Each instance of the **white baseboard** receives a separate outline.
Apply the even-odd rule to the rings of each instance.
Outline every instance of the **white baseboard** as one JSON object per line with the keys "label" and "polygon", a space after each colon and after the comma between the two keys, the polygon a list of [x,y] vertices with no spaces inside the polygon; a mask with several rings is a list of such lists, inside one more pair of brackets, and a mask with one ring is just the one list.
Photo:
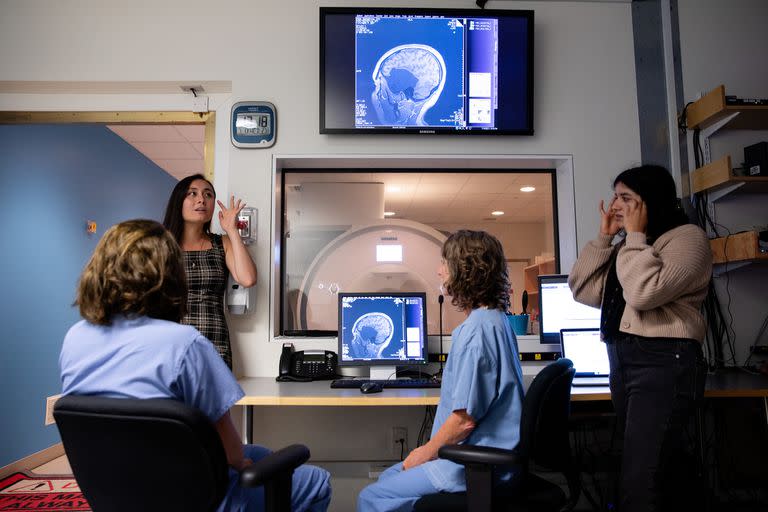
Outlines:
{"label": "white baseboard", "polygon": [[0,478],[4,478],[9,475],[21,471],[25,471],[33,469],[52,460],[64,455],[64,448],[62,443],[58,443],[50,447],[42,450],[17,461],[0,468]]}

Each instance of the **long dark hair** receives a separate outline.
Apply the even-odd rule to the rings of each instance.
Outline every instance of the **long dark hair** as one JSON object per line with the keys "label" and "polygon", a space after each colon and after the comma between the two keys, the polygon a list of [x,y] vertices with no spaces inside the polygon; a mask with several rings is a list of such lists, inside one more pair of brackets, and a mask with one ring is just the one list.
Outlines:
{"label": "long dark hair", "polygon": [[[184,222],[182,214],[182,206],[191,183],[196,180],[201,180],[205,181],[210,185],[215,197],[216,193],[212,184],[202,174],[196,174],[184,178],[177,183],[170,196],[166,209],[163,225],[173,236],[181,246],[184,229]],[[211,220],[203,225],[203,230],[205,234],[210,234],[210,230]]]}
{"label": "long dark hair", "polygon": [[639,195],[646,204],[646,208],[648,219],[646,233],[649,240],[654,240],[667,231],[690,222],[677,197],[675,183],[669,171],[664,167],[656,165],[646,164],[623,171],[615,179],[613,185],[615,189],[616,183],[621,183]]}

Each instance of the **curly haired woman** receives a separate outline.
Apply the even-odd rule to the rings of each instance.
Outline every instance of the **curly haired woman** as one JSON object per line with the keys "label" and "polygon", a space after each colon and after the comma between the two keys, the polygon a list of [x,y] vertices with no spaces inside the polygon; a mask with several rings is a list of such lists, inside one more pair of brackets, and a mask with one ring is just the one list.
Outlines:
{"label": "curly haired woman", "polygon": [[450,235],[442,247],[442,261],[438,273],[453,304],[468,316],[452,333],[452,344],[443,376],[440,399],[429,443],[413,450],[404,461],[391,467],[382,474],[377,482],[365,488],[358,497],[358,511],[393,511],[410,510],[421,496],[442,492],[461,492],[466,490],[464,467],[450,461],[437,458],[439,447],[455,443],[512,448],[519,442],[519,428],[523,396],[523,384],[516,337],[510,327],[505,314],[509,306],[509,285],[506,262],[500,242],[486,232],[462,230]]}
{"label": "curly haired woman", "polygon": [[[230,416],[230,409],[243,395],[243,391],[211,343],[194,327],[177,323],[185,314],[187,287],[181,250],[171,234],[159,223],[149,220],[130,220],[111,227],[100,240],[79,281],[76,301],[83,319],[68,330],[59,359],[63,394],[145,399],[170,398],[200,410],[210,419],[219,434],[230,467],[228,492],[217,511],[257,512],[264,509],[264,487],[244,488],[238,484],[238,470],[268,455],[270,451],[264,447],[241,444]],[[331,492],[328,471],[304,464],[294,472],[292,482],[292,511],[324,512],[328,507]]]}

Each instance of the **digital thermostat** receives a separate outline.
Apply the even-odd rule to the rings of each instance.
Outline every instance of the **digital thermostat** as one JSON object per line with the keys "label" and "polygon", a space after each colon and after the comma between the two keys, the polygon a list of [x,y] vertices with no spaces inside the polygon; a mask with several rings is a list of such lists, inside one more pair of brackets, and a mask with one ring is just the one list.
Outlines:
{"label": "digital thermostat", "polygon": [[234,146],[240,148],[266,148],[274,145],[276,136],[276,109],[273,103],[257,101],[245,101],[233,104],[231,119],[231,141]]}

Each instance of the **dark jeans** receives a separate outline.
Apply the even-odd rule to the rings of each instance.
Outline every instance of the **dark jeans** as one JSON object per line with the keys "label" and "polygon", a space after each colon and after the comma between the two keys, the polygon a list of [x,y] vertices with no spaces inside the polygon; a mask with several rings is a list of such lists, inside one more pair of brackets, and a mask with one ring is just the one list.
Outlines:
{"label": "dark jeans", "polygon": [[662,338],[647,338],[622,333],[607,343],[611,371],[610,384],[612,401],[616,412],[619,431],[624,433],[621,467],[619,507],[621,512],[672,510],[677,506],[677,498],[682,498],[686,504],[691,505],[690,483],[696,481],[697,468],[685,454],[684,431],[691,421],[703,395],[706,371],[700,343],[693,340]]}

